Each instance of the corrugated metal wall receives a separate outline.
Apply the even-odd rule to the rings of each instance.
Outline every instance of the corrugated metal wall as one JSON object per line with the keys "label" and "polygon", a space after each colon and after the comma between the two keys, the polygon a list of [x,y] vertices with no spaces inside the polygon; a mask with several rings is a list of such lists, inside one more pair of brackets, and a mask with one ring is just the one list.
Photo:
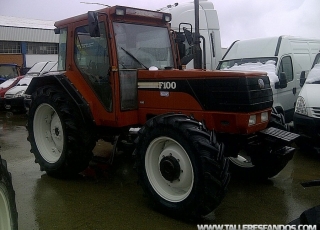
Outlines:
{"label": "corrugated metal wall", "polygon": [[56,35],[53,30],[43,29],[28,28],[8,27],[4,26],[0,26],[0,40],[5,41],[24,41],[31,42],[58,43],[59,41],[59,35]]}

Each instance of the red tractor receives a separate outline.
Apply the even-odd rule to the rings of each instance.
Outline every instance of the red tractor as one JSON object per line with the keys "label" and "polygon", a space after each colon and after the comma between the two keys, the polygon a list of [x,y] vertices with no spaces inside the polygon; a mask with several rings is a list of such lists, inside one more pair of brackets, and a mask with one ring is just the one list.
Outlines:
{"label": "red tractor", "polygon": [[115,6],[56,22],[56,33],[60,34],[58,72],[48,74],[41,78],[34,78],[26,91],[28,95],[28,139],[40,169],[55,177],[67,177],[80,172],[86,168],[92,158],[92,151],[98,139],[114,141],[119,148],[133,146],[139,182],[156,207],[173,216],[189,218],[195,218],[206,215],[216,208],[224,197],[229,180],[228,159],[232,157],[235,163],[246,156],[246,162],[238,167],[264,178],[272,177],[280,172],[292,157],[294,149],[286,146],[294,139],[294,134],[275,128],[266,129],[271,118],[272,92],[267,74],[260,72],[232,72],[208,71],[199,69],[184,70],[179,62],[179,53],[169,25],[171,14],[120,6]]}

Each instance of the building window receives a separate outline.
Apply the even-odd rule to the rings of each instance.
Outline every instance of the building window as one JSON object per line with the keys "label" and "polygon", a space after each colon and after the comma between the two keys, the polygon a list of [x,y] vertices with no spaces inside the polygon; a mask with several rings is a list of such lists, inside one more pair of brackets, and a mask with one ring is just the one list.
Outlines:
{"label": "building window", "polygon": [[0,41],[0,53],[18,54],[21,54],[21,47],[20,42],[6,41]]}
{"label": "building window", "polygon": [[27,54],[58,54],[58,44],[54,43],[28,43],[27,46]]}

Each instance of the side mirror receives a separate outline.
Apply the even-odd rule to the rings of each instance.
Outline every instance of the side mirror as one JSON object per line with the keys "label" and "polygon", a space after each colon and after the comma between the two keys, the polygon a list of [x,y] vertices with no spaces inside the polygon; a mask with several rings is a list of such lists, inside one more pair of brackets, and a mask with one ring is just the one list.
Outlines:
{"label": "side mirror", "polygon": [[179,52],[180,58],[182,58],[186,55],[185,48],[185,44],[183,42],[185,41],[185,37],[183,33],[181,32],[176,32],[176,34],[175,43],[177,44]]}
{"label": "side mirror", "polygon": [[282,89],[287,87],[287,78],[285,73],[283,72],[281,72],[279,78],[279,82],[276,82],[275,87],[276,89],[280,89],[278,88]]}
{"label": "side mirror", "polygon": [[100,37],[100,33],[98,17],[98,13],[94,11],[88,11],[88,16],[89,32],[91,37]]}
{"label": "side mirror", "polygon": [[183,43],[185,40],[185,35],[181,32],[175,32],[176,36],[175,42],[178,43]]}
{"label": "side mirror", "polygon": [[193,39],[192,32],[191,32],[184,27],[183,26],[183,30],[188,43],[190,46],[193,44]]}
{"label": "side mirror", "polygon": [[300,75],[300,86],[302,87],[304,84],[306,80],[306,71],[302,71]]}

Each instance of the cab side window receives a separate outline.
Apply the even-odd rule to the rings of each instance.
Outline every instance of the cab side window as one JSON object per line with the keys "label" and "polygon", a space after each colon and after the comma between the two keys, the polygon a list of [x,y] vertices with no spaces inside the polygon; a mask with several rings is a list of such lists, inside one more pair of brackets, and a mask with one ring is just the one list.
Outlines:
{"label": "cab side window", "polygon": [[105,27],[102,21],[99,25],[101,34],[100,37],[91,37],[89,33],[89,28],[86,24],[86,26],[77,27],[75,30],[74,53],[74,60],[77,67],[82,74],[82,75],[92,87],[99,98],[105,106],[108,111],[111,111],[112,103],[112,98],[111,88],[109,82],[110,65],[109,58]]}
{"label": "cab side window", "polygon": [[287,80],[288,82],[292,81],[294,76],[293,75],[293,71],[292,60],[290,56],[286,56],[282,58],[280,63],[278,72],[278,76],[280,76],[280,73],[283,72],[286,74]]}
{"label": "cab side window", "polygon": [[60,70],[66,70],[66,53],[67,33],[67,28],[63,28],[60,30],[59,43],[58,61],[58,65],[57,69]]}

